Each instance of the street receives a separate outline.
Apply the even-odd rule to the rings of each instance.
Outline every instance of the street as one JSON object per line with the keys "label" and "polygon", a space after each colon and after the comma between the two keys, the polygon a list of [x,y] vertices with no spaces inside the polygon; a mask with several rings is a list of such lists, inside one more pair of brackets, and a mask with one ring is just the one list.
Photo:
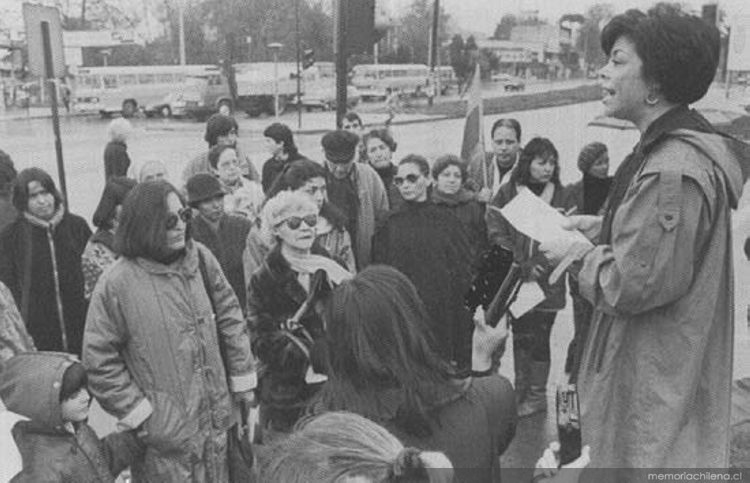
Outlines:
{"label": "street", "polygon": [[[577,153],[583,145],[594,140],[605,142],[609,148],[612,173],[638,139],[638,131],[586,126],[601,111],[599,101],[585,104],[540,109],[503,116],[518,118],[523,128],[522,144],[536,136],[549,137],[558,149],[563,183],[567,184],[578,179],[580,175],[576,165]],[[63,149],[71,211],[90,220],[104,184],[102,153],[107,140],[107,121],[94,117],[68,117],[61,120]],[[136,167],[147,160],[162,160],[167,167],[171,181],[179,184],[182,168],[189,159],[207,148],[203,140],[204,124],[188,120],[134,119],[135,132],[128,144],[128,152]],[[518,424],[516,439],[503,458],[504,467],[531,467],[547,444],[556,438],[554,420],[554,384],[563,381],[562,367],[567,346],[572,334],[572,310],[569,299],[566,309],[559,313],[552,334],[552,370],[547,392],[551,397],[547,416],[529,417]],[[48,118],[0,122],[0,148],[9,153],[19,169],[36,165],[48,171],[56,178],[56,162],[51,122]],[[736,299],[736,323],[735,378],[750,375],[750,341],[747,334],[747,310],[749,298],[750,270],[741,247],[750,232],[749,196],[745,195],[734,217],[734,243]],[[399,120],[420,120],[418,116],[397,118],[392,130],[398,145],[396,160],[410,153],[423,154],[431,160],[440,154],[460,152],[464,119],[454,119],[398,125]],[[268,155],[264,150],[262,131],[275,118],[251,119],[239,117],[239,144],[250,156],[259,171]],[[295,137],[301,154],[322,162],[321,134],[301,134]],[[334,113],[303,113],[303,129],[325,129],[334,125]],[[500,371],[513,380],[512,356],[510,342]],[[363,112],[365,124],[375,124],[384,121],[386,114]],[[297,112],[288,112],[279,119],[296,130]],[[489,138],[489,129],[493,121],[500,116],[487,116],[485,120],[485,139]],[[101,415],[92,418],[95,427],[102,428]]]}

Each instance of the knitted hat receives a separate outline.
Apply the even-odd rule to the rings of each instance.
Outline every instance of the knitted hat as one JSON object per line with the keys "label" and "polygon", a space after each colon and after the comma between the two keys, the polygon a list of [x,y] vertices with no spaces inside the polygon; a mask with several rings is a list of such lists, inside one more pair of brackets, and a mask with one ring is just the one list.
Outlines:
{"label": "knitted hat", "polygon": [[349,131],[343,130],[336,130],[329,132],[323,136],[321,143],[326,155],[327,160],[333,163],[346,163],[350,161],[354,158],[356,148],[359,142],[359,137],[355,134]]}
{"label": "knitted hat", "polygon": [[607,146],[600,142],[592,142],[583,147],[579,155],[577,164],[579,169],[582,173],[588,173],[592,166],[603,154],[607,153]]}
{"label": "knitted hat", "polygon": [[199,173],[190,178],[187,182],[186,187],[188,198],[188,204],[193,207],[196,207],[198,203],[220,196],[224,196],[225,193],[218,178],[208,173]]}
{"label": "knitted hat", "polygon": [[118,205],[122,205],[129,191],[138,183],[134,180],[126,177],[112,177],[106,184],[98,205],[93,216],[93,225],[99,228],[106,229],[111,228],[111,222],[115,214],[115,210]]}

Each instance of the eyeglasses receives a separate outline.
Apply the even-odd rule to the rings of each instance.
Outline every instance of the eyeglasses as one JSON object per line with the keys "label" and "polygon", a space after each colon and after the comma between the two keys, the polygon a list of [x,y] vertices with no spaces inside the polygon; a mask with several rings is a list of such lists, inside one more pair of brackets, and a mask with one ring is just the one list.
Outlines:
{"label": "eyeglasses", "polygon": [[410,184],[414,184],[419,180],[421,176],[416,174],[409,174],[404,177],[401,177],[397,176],[393,178],[393,181],[396,186],[401,186],[405,182],[409,182]]}
{"label": "eyeglasses", "polygon": [[295,230],[299,229],[303,221],[309,227],[315,227],[318,222],[318,215],[314,214],[310,214],[303,217],[294,216],[284,220],[288,228]]}
{"label": "eyeglasses", "polygon": [[180,210],[177,214],[170,212],[167,217],[165,225],[167,230],[172,230],[176,228],[181,219],[184,223],[188,223],[192,218],[193,213],[191,207],[185,207]]}

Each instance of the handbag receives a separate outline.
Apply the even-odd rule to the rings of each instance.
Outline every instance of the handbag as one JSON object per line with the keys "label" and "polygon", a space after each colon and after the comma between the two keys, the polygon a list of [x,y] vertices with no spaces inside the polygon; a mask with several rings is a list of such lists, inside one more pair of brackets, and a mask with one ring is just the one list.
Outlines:
{"label": "handbag", "polygon": [[[250,409],[246,401],[240,401],[240,422],[229,429],[227,436],[227,457],[229,472],[229,482],[236,483],[254,481],[254,475],[252,469],[254,458],[253,447],[249,439],[250,431],[247,422]],[[208,296],[215,319],[217,312],[210,286],[208,282],[208,273],[202,252],[198,248],[199,268],[204,288]],[[217,338],[222,361],[226,371],[227,367],[227,351],[216,322]]]}

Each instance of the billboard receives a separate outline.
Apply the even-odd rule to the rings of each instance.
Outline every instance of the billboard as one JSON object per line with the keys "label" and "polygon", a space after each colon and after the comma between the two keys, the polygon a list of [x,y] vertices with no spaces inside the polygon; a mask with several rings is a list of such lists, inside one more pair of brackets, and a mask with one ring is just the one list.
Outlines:
{"label": "billboard", "polygon": [[750,71],[750,15],[740,15],[735,17],[730,30],[727,66],[728,70],[733,71]]}

